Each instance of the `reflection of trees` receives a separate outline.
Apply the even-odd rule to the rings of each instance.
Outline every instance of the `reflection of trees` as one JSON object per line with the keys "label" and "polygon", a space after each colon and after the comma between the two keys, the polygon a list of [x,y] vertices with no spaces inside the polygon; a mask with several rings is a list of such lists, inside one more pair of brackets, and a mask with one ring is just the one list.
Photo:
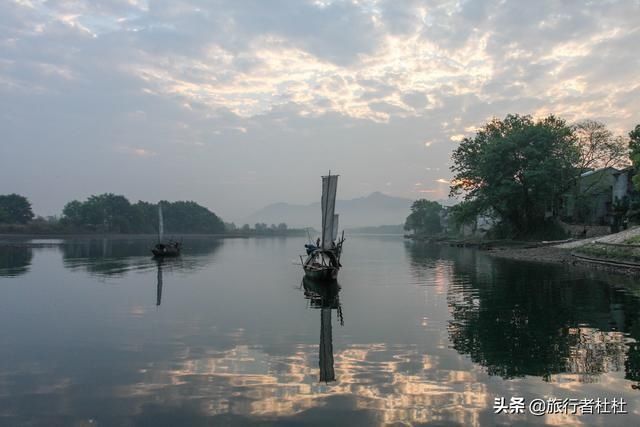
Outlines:
{"label": "reflection of trees", "polygon": [[[114,276],[123,275],[130,270],[141,270],[156,269],[156,264],[151,258],[150,249],[153,243],[145,239],[87,239],[67,242],[61,246],[63,253],[63,261],[66,268],[73,270],[82,269],[92,274],[103,276]],[[221,247],[222,243],[219,239],[187,239],[184,243],[183,255],[164,264],[164,270],[191,270],[196,269],[210,262],[210,257]]]}
{"label": "reflection of trees", "polygon": [[552,265],[524,263],[489,258],[480,252],[436,247],[410,243],[407,247],[415,274],[427,275],[437,259],[444,258],[451,262],[453,271],[447,298],[452,317],[449,326],[449,336],[454,348],[460,353],[469,355],[474,362],[486,367],[490,374],[508,378],[530,375],[540,376],[547,379],[554,373],[579,373],[583,381],[588,381],[600,373],[625,369],[627,379],[638,380],[640,363],[637,343],[627,344],[624,338],[625,332],[640,341],[638,321],[639,297],[603,281],[587,278],[584,273]]}
{"label": "reflection of trees", "polygon": [[16,276],[24,274],[29,270],[33,255],[32,248],[24,245],[0,245],[0,277],[5,276]]}

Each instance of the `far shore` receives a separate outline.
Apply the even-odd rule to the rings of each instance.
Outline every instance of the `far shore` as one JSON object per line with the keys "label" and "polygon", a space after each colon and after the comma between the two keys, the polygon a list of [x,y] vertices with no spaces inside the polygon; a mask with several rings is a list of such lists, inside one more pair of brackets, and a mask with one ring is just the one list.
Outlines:
{"label": "far shore", "polygon": [[[36,233],[0,233],[0,239],[12,240],[37,239],[85,239],[90,238],[92,239],[107,238],[113,239],[158,240],[158,234],[135,234],[113,233],[44,233],[40,234]],[[254,238],[277,237],[299,237],[303,236],[302,234],[290,233],[274,233],[262,234],[240,233],[229,233],[207,234],[208,233],[180,234],[177,233],[165,235],[165,239],[169,239],[180,240],[181,238],[190,239],[213,239],[236,238]]]}

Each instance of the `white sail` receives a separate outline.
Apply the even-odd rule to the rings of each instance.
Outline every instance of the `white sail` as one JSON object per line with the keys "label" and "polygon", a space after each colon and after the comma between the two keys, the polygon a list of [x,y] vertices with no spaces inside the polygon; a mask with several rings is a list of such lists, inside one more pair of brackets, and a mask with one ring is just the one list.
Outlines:
{"label": "white sail", "polygon": [[331,249],[332,245],[334,215],[337,187],[338,175],[322,176],[322,197],[321,201],[322,217],[322,240],[321,247],[324,249]]}
{"label": "white sail", "polygon": [[158,205],[159,225],[159,230],[158,234],[159,238],[159,241],[162,241],[164,236],[164,226],[162,208],[160,204]]}
{"label": "white sail", "polygon": [[332,239],[335,242],[337,240],[338,236],[339,220],[339,216],[338,214],[334,214],[333,226]]}

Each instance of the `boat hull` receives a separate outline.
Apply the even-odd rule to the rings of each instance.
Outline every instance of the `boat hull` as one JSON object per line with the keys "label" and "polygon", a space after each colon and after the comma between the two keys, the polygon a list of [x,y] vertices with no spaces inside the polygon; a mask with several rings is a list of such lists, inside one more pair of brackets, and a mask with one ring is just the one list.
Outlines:
{"label": "boat hull", "polygon": [[304,268],[305,273],[305,277],[315,280],[331,281],[336,279],[338,274],[338,268],[320,268],[322,269],[314,268]]}
{"label": "boat hull", "polygon": [[152,254],[157,258],[176,257],[180,256],[181,248],[181,244],[177,243],[164,244],[160,243],[151,249]]}
{"label": "boat hull", "polygon": [[151,251],[154,257],[159,258],[173,257],[177,257],[181,254],[180,253],[179,251],[164,251],[164,252],[154,249],[151,250]]}

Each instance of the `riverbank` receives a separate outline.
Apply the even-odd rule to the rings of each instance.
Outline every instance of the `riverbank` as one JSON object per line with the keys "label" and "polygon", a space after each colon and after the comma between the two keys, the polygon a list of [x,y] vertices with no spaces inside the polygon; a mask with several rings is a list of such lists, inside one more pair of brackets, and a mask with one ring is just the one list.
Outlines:
{"label": "riverbank", "polygon": [[640,226],[631,229],[594,239],[584,239],[543,246],[524,248],[498,247],[486,252],[491,256],[502,258],[534,262],[561,264],[583,267],[636,276],[640,276],[640,266],[634,254],[624,251],[635,251],[634,245],[625,244],[640,236]]}
{"label": "riverbank", "polygon": [[631,243],[637,243],[640,239],[640,227],[635,227],[621,232],[595,238],[575,240],[533,242],[529,241],[497,240],[488,240],[475,238],[455,239],[448,237],[404,236],[417,241],[423,241],[431,243],[459,247],[475,248],[484,252],[493,257],[522,261],[542,263],[561,264],[574,267],[587,268],[635,276],[640,276],[640,264],[638,260],[640,253],[640,245]]}

